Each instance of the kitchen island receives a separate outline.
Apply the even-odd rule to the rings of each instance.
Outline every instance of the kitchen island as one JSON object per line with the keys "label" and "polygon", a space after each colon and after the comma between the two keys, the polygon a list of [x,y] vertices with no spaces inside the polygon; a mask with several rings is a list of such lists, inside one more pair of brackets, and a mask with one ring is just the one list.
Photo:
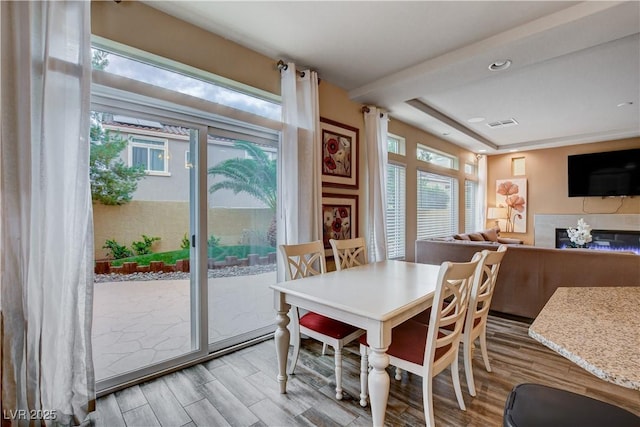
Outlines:
{"label": "kitchen island", "polygon": [[529,335],[536,340],[565,357],[599,378],[624,387],[640,390],[640,287],[560,287],[554,293],[529,328]]}

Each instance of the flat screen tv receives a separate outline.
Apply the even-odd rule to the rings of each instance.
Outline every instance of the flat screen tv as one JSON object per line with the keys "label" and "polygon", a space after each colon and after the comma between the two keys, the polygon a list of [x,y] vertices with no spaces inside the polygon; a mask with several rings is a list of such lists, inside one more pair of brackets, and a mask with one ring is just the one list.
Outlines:
{"label": "flat screen tv", "polygon": [[601,197],[624,196],[635,196],[640,195],[640,148],[617,151],[603,152],[568,156],[568,197]]}

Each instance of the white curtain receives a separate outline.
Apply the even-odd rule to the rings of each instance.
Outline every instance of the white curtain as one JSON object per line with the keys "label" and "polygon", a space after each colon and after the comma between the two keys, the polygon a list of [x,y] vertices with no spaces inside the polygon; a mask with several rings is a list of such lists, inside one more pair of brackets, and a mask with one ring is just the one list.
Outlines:
{"label": "white curtain", "polygon": [[91,348],[93,261],[92,209],[89,180],[89,114],[91,61],[90,40],[90,3],[86,1],[48,2],[1,2],[1,130],[0,137],[1,189],[1,235],[0,248],[2,268],[1,284],[3,325],[2,364],[2,408],[5,415],[17,410],[56,412],[56,425],[75,425],[88,422],[87,415],[95,403],[95,389]]}
{"label": "white curtain", "polygon": [[487,199],[488,184],[487,179],[487,155],[478,155],[478,196],[477,204],[480,210],[478,219],[479,223],[476,229],[480,230],[486,227]]}
{"label": "white curtain", "polygon": [[[288,63],[286,68],[281,71],[282,112],[283,124],[282,142],[279,159],[278,232],[278,244],[293,244],[322,239],[322,226],[320,218],[321,204],[320,145],[319,122],[318,79],[316,72],[306,70],[302,73],[298,73],[294,63]],[[284,280],[284,268],[278,268],[278,280]]]}
{"label": "white curtain", "polygon": [[374,262],[383,260],[387,258],[386,235],[386,193],[387,171],[387,141],[388,115],[376,107],[370,106],[364,111],[365,131],[365,147],[367,162],[367,226],[369,261]]}

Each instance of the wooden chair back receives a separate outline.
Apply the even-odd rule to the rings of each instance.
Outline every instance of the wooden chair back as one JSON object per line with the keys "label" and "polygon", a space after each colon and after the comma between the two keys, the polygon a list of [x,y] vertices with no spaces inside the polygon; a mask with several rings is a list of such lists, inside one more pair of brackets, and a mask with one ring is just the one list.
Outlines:
{"label": "wooden chair back", "polygon": [[425,353],[423,366],[427,367],[432,376],[440,372],[439,361],[449,364],[450,355],[457,354],[457,349],[460,342],[476,269],[480,261],[480,253],[476,253],[470,262],[462,263],[445,262],[441,265],[428,328]]}
{"label": "wooden chair back", "polygon": [[330,239],[329,242],[332,248],[337,271],[348,268],[363,265],[368,263],[368,257],[365,239],[361,237],[341,240]]}
{"label": "wooden chair back", "polygon": [[486,322],[501,263],[508,247],[501,244],[497,251],[482,250],[481,254],[482,258],[477,268],[471,292],[469,304],[468,313],[464,330],[467,331],[478,325],[478,322]]}
{"label": "wooden chair back", "polygon": [[326,273],[326,262],[324,252],[324,247],[322,241],[318,240],[312,242],[299,244],[285,245],[280,245],[281,252],[285,260],[286,268],[286,280],[293,280],[305,277]]}

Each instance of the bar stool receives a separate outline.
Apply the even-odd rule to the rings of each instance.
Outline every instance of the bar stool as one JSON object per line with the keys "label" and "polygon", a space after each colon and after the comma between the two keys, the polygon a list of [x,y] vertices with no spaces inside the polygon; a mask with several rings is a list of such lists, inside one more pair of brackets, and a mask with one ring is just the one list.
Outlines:
{"label": "bar stool", "polygon": [[513,388],[506,400],[503,419],[503,427],[601,427],[605,426],[628,427],[640,427],[640,417],[622,408],[582,395],[559,389],[538,384],[525,383],[517,385]]}

